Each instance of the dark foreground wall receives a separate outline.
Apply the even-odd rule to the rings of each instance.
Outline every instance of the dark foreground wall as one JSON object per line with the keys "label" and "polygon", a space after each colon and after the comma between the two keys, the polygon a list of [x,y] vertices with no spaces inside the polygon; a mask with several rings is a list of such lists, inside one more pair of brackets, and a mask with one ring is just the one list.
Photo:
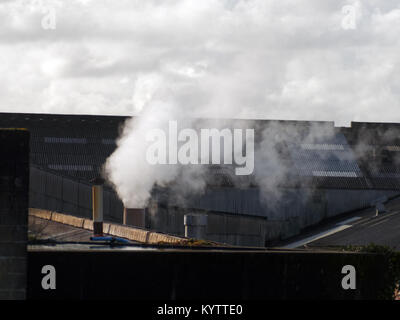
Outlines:
{"label": "dark foreground wall", "polygon": [[29,163],[29,132],[22,129],[0,129],[0,300],[5,299],[25,299],[26,291],[26,271],[27,263],[26,255],[28,208]]}
{"label": "dark foreground wall", "polygon": [[[147,250],[137,251],[97,251],[32,251],[28,253],[29,261],[28,284],[28,299],[60,299],[64,298],[81,299],[111,298],[128,299],[175,299],[179,300],[214,299],[221,301],[228,299],[254,300],[265,299],[377,299],[385,286],[384,275],[387,270],[382,257],[371,254],[292,252],[222,251],[177,250],[151,251]],[[343,290],[341,283],[344,276],[341,272],[343,265],[353,265],[356,270],[356,290]],[[56,271],[56,289],[43,289],[41,285],[43,275],[41,271],[44,265],[53,265]]]}

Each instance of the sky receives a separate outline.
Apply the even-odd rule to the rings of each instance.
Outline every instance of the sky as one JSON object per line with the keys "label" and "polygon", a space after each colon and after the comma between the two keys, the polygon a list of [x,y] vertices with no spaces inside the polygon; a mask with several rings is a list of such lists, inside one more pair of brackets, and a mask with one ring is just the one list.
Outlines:
{"label": "sky", "polygon": [[396,0],[339,1],[335,0],[162,0],[47,0],[0,0],[0,112],[66,113],[73,114],[140,115],[150,104],[153,112],[158,112],[152,101],[161,101],[186,115],[225,118],[313,120],[335,121],[336,125],[348,125],[351,121],[400,122],[400,2]]}

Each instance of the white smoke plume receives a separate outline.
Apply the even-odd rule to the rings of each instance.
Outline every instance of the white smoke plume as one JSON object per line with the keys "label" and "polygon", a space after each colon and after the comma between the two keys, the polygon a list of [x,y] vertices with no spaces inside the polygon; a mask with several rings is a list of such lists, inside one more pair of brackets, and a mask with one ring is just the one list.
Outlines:
{"label": "white smoke plume", "polygon": [[[113,185],[126,206],[131,207],[142,207],[147,205],[154,186],[169,186],[171,195],[177,202],[184,203],[187,198],[194,194],[201,194],[205,189],[209,180],[207,167],[199,165],[150,165],[145,156],[151,142],[146,140],[147,133],[154,128],[161,129],[168,134],[168,126],[170,120],[178,121],[181,128],[194,128],[198,131],[203,128],[229,128],[242,129],[251,128],[256,130],[260,137],[256,136],[255,165],[254,176],[242,179],[234,175],[233,170],[223,172],[239,187],[248,187],[252,183],[256,183],[260,188],[262,200],[268,201],[270,205],[279,200],[282,192],[278,187],[286,179],[293,164],[288,163],[288,155],[281,155],[280,144],[289,141],[293,143],[314,143],[316,139],[331,138],[335,134],[333,123],[313,123],[302,130],[293,125],[282,124],[276,121],[266,123],[249,120],[225,119],[219,118],[199,119],[205,109],[201,109],[199,113],[191,109],[186,109],[178,102],[182,95],[190,94],[191,85],[186,86],[187,91],[176,90],[179,84],[171,82],[163,82],[161,78],[152,75],[137,81],[136,96],[139,115],[127,121],[118,143],[118,148],[107,161],[105,168],[108,179]],[[217,116],[211,107],[206,114]]]}
{"label": "white smoke plume", "polygon": [[[184,128],[193,128],[195,124],[194,110],[182,108],[176,99],[186,92],[179,87],[183,84],[176,82],[168,82],[155,74],[142,76],[136,82],[134,100],[139,115],[127,121],[124,127],[122,134],[117,143],[117,149],[107,161],[105,168],[108,179],[114,186],[126,207],[142,207],[146,205],[151,195],[152,188],[156,185],[161,186],[166,186],[173,182],[177,182],[175,186],[176,200],[183,201],[186,195],[195,192],[201,193],[206,185],[203,175],[204,167],[199,165],[161,164],[155,165],[149,164],[146,154],[149,146],[153,143],[146,137],[152,129],[159,129],[166,133],[168,140],[169,121],[175,121]],[[186,87],[190,93],[190,85],[186,83]]]}

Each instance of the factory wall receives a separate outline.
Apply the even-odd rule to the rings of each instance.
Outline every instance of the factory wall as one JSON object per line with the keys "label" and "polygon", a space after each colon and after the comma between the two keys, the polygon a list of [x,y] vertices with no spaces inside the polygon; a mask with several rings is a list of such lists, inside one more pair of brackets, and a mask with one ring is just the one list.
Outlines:
{"label": "factory wall", "polygon": [[370,205],[370,202],[383,196],[392,196],[400,193],[400,191],[388,190],[358,189],[341,189],[281,188],[276,191],[274,195],[264,194],[257,188],[240,189],[236,188],[217,188],[209,190],[203,195],[187,204],[188,207],[207,211],[220,212],[228,212],[236,214],[242,214],[255,216],[266,217],[270,220],[286,220],[292,218],[299,218],[300,229],[316,223],[326,218],[334,216],[341,213],[363,208]]}
{"label": "factory wall", "polygon": [[276,241],[286,239],[299,234],[303,228],[315,225],[327,218],[370,206],[372,201],[383,196],[392,196],[399,193],[397,191],[385,190],[312,189],[287,189],[281,190],[281,198],[270,202],[262,200],[258,189],[232,189],[226,188],[211,191],[189,203],[186,208],[173,205],[168,205],[154,201],[150,203],[146,220],[146,227],[155,231],[173,234],[181,236],[185,236],[184,215],[189,213],[196,214],[203,214],[208,216],[208,222],[204,239],[235,245],[250,246],[266,246]]}
{"label": "factory wall", "polygon": [[[180,206],[168,197],[166,201],[157,201],[158,197],[154,197],[149,204],[145,224],[145,228],[156,231],[181,236],[185,236],[184,215],[188,213],[208,214],[209,219],[205,239],[234,245],[251,246],[262,246],[297,235],[305,228],[316,224],[329,217],[369,206],[373,200],[383,196],[391,196],[399,192],[388,190],[321,189],[312,189],[302,188],[296,189],[282,188],[273,196],[266,194],[261,194],[258,188],[241,189],[237,188],[210,188],[202,195],[189,200],[185,206]],[[86,182],[46,171],[31,165],[30,176],[30,207],[59,212],[87,218],[92,217],[91,185]],[[123,204],[112,189],[104,188],[104,217],[106,221],[122,223],[123,217]]]}
{"label": "factory wall", "polygon": [[207,215],[208,222],[206,228],[206,233],[203,239],[234,245],[263,247],[274,241],[287,238],[296,235],[300,232],[298,218],[294,217],[283,220],[269,220],[265,217],[244,215],[207,211],[196,209],[186,209],[178,207],[158,207],[154,204],[147,209],[146,222],[146,227],[151,230],[185,237],[184,214],[202,214]]}
{"label": "factory wall", "polygon": [[386,190],[354,190],[332,189],[328,189],[324,192],[326,193],[327,209],[327,217],[331,217],[341,213],[354,210],[368,207],[371,205],[371,201],[375,200],[384,196],[390,197],[395,195],[400,194],[400,191]]}
{"label": "factory wall", "polygon": [[16,299],[20,300],[26,298],[27,264],[27,244],[28,202],[29,166],[29,132],[22,129],[0,129],[0,300]]}
{"label": "factory wall", "polygon": [[[92,188],[90,184],[84,181],[64,176],[51,172],[40,169],[31,165],[30,176],[30,184],[29,188],[30,194],[29,207],[34,208],[43,209],[88,218],[92,218]],[[104,220],[122,223],[123,205],[113,190],[109,188],[104,188],[103,198],[104,200]]]}
{"label": "factory wall", "polygon": [[206,212],[202,210],[189,210],[177,207],[160,207],[155,211],[153,206],[153,210],[148,209],[147,221],[147,225],[149,229],[165,233],[181,236],[185,236],[184,215],[188,213],[202,214],[206,214],[208,218],[208,223],[206,229],[206,235],[203,239],[235,245],[250,246],[264,246],[265,236],[268,222],[265,218],[215,212]]}

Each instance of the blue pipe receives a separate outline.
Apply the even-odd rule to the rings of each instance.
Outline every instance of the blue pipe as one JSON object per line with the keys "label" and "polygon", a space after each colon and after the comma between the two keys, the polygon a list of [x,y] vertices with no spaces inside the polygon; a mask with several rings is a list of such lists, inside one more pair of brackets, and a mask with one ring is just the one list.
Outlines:
{"label": "blue pipe", "polygon": [[93,241],[103,241],[118,242],[127,243],[131,243],[130,241],[122,238],[114,237],[105,237],[99,236],[101,237],[90,237],[90,240]]}

